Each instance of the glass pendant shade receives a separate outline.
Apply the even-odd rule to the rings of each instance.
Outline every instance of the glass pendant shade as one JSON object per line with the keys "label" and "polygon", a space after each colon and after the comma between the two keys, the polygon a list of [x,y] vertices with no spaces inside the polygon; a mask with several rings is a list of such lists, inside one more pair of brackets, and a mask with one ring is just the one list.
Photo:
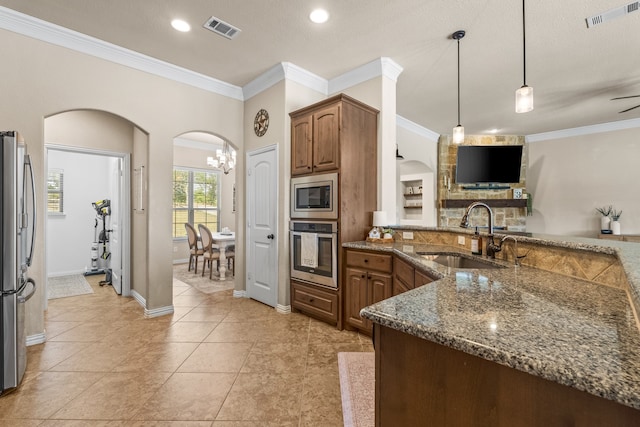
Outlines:
{"label": "glass pendant shade", "polygon": [[223,174],[227,174],[235,167],[237,160],[236,151],[232,149],[226,141],[225,141],[222,149],[216,149],[216,158],[211,157],[207,157],[207,165],[211,167],[220,169],[225,173]]}
{"label": "glass pendant shade", "polygon": [[464,127],[460,125],[457,125],[457,126],[453,128],[453,143],[458,144],[459,144],[463,143],[464,139]]}
{"label": "glass pendant shade", "polygon": [[533,100],[533,88],[526,85],[524,85],[516,91],[515,105],[515,109],[516,113],[524,113],[532,111],[534,109]]}

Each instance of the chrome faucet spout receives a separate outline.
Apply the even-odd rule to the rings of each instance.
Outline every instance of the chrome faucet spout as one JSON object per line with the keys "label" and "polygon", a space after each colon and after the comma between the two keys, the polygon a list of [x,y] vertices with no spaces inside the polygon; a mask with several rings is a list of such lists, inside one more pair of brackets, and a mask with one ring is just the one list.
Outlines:
{"label": "chrome faucet spout", "polygon": [[526,257],[524,256],[519,256],[518,253],[517,239],[514,236],[509,235],[505,236],[501,239],[499,244],[500,248],[502,247],[503,243],[507,240],[513,240],[514,244],[512,247],[512,250],[514,258],[514,263],[516,267],[521,265],[520,264],[520,259]]}

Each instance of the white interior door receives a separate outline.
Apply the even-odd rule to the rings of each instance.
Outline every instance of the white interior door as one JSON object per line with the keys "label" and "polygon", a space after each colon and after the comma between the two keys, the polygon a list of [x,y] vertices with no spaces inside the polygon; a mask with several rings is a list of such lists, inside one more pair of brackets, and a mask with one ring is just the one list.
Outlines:
{"label": "white interior door", "polygon": [[111,178],[110,182],[111,186],[110,196],[111,204],[110,226],[109,241],[109,249],[111,253],[108,264],[112,271],[111,283],[115,292],[120,295],[122,294],[122,259],[121,226],[120,226],[122,211],[122,201],[123,158],[110,158],[109,163]]}
{"label": "white interior door", "polygon": [[277,203],[278,199],[277,188],[277,154],[275,145],[247,154],[247,198],[246,202],[247,210],[247,276],[246,280],[248,297],[274,307],[277,303],[278,287],[277,279],[278,275],[277,232]]}

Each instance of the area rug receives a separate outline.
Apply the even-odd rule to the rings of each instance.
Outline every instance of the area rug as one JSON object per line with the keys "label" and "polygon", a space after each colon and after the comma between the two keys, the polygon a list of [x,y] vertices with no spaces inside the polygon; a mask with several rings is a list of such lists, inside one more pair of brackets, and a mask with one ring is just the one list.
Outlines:
{"label": "area rug", "polygon": [[48,295],[48,299],[52,299],[76,296],[93,293],[92,288],[83,275],[79,274],[73,275],[50,277],[47,279]]}
{"label": "area rug", "polygon": [[211,280],[209,277],[209,271],[207,270],[203,278],[201,268],[199,265],[198,274],[194,273],[193,268],[191,271],[187,271],[187,264],[176,264],[173,268],[173,278],[174,284],[178,284],[183,283],[192,287],[204,293],[209,294],[229,290],[234,288],[234,277],[228,269],[224,281],[220,281],[215,270]]}
{"label": "area rug", "polygon": [[374,426],[375,422],[375,353],[371,352],[339,352],[338,359],[341,393],[344,427],[363,427]]}

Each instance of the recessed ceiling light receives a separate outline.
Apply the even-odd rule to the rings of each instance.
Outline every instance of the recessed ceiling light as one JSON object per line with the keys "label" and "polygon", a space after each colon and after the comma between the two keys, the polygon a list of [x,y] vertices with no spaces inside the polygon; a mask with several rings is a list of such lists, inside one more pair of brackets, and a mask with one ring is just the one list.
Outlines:
{"label": "recessed ceiling light", "polygon": [[498,133],[499,129],[496,128],[488,130],[488,133],[494,134]]}
{"label": "recessed ceiling light", "polygon": [[317,23],[323,23],[327,22],[329,18],[329,14],[326,10],[322,9],[315,9],[310,13],[309,17],[312,22]]}
{"label": "recessed ceiling light", "polygon": [[182,32],[186,32],[190,31],[191,28],[189,24],[185,21],[178,19],[174,19],[171,23],[172,27],[176,30]]}

